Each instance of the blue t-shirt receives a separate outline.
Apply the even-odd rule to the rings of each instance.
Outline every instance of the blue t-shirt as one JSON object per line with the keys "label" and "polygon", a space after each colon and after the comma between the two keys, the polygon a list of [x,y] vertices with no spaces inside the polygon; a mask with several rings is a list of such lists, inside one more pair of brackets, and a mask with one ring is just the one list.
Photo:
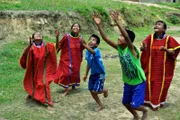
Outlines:
{"label": "blue t-shirt", "polygon": [[94,49],[95,53],[96,54],[93,54],[86,50],[86,57],[85,57],[87,61],[87,63],[91,70],[91,75],[100,74],[105,74],[105,70],[102,60],[101,54],[99,49],[97,48]]}

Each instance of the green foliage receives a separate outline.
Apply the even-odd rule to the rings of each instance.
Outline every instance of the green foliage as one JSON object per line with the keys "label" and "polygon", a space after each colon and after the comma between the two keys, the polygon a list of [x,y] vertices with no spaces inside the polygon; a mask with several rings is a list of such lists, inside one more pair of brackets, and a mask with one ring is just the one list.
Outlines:
{"label": "green foliage", "polygon": [[180,24],[180,17],[176,16],[177,15],[173,15],[168,18],[171,23],[176,24]]}
{"label": "green foliage", "polygon": [[92,15],[93,13],[97,13],[101,15],[102,16],[102,20],[105,21],[108,19],[108,14],[106,10],[101,6],[93,6],[92,8],[86,7],[79,7],[75,9],[74,10],[80,13],[87,21],[91,21],[92,23]]}
{"label": "green foliage", "polygon": [[175,3],[169,2],[162,2],[159,4],[168,6],[178,9],[180,9],[180,1],[178,0],[179,1]]}
{"label": "green foliage", "polygon": [[[102,102],[105,107],[101,112],[96,112],[97,105],[90,94],[88,90],[88,83],[82,81],[80,87],[75,90],[71,90],[67,97],[63,97],[64,89],[61,88],[53,83],[51,85],[51,97],[54,103],[54,108],[50,111],[46,110],[46,108],[41,105],[33,100],[25,101],[24,98],[27,94],[23,87],[23,79],[25,70],[22,69],[19,64],[18,61],[23,51],[23,48],[27,46],[28,42],[25,42],[21,40],[17,40],[7,44],[3,45],[0,50],[0,112],[0,116],[5,119],[12,120],[50,120],[48,119],[57,120],[92,120],[100,120],[103,118],[113,120],[121,119],[126,120],[132,118],[131,114],[127,116],[127,109],[125,109],[120,101],[122,100],[123,87],[123,83],[121,79],[121,69],[118,57],[112,58],[105,58],[105,56],[113,56],[117,55],[117,51],[108,45],[102,40],[99,47],[101,51],[103,58],[103,62],[105,66],[107,74],[106,75],[105,87],[109,89],[109,96],[106,100],[101,94],[99,96]],[[163,109],[163,108],[157,112],[154,119],[154,111],[148,110],[148,118],[154,120],[152,119],[173,120],[179,120],[180,116],[177,112],[180,108],[175,106],[179,106],[179,95],[177,93],[180,82],[178,81],[179,75],[177,71],[171,85],[173,85],[173,90],[169,91],[174,93],[169,93],[168,103],[171,105]],[[152,32],[152,27],[146,28],[133,28],[137,36],[134,44],[139,48],[139,44],[148,34]],[[119,33],[110,32],[106,35],[116,42],[119,35]],[[84,59],[81,66],[81,75],[83,75],[85,71],[86,66],[86,62]],[[44,35],[44,40],[47,41],[54,42],[54,40]],[[180,70],[178,66],[176,71]],[[88,38],[89,35],[84,35]]]}

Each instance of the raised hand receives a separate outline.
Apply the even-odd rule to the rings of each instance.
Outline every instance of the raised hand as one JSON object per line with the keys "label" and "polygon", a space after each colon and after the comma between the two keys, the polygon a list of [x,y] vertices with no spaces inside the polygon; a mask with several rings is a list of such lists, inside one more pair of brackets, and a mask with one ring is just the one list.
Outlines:
{"label": "raised hand", "polygon": [[85,41],[83,37],[80,39],[80,43],[83,47],[85,42]]}
{"label": "raised hand", "polygon": [[118,20],[119,13],[118,10],[114,11],[113,9],[111,12],[110,10],[110,15],[115,22],[119,21]]}
{"label": "raised hand", "polygon": [[147,44],[143,42],[142,44],[141,42],[140,49],[142,51],[146,50]]}
{"label": "raised hand", "polygon": [[92,14],[92,17],[95,22],[97,25],[101,24],[101,16],[98,14],[94,14],[96,13]]}
{"label": "raised hand", "polygon": [[55,31],[56,41],[56,49],[57,53],[58,53],[60,49],[59,44],[59,36],[60,32],[56,29]]}
{"label": "raised hand", "polygon": [[29,37],[29,45],[33,45],[32,44],[33,40],[32,42],[32,37]]}
{"label": "raised hand", "polygon": [[55,36],[58,37],[60,33],[56,28],[55,32]]}

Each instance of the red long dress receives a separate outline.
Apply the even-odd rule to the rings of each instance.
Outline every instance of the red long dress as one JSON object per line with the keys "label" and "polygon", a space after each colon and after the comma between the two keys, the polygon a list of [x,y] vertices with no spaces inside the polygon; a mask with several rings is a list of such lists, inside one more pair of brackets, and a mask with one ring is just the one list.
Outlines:
{"label": "red long dress", "polygon": [[67,88],[71,86],[79,86],[80,84],[80,67],[82,60],[82,56],[84,47],[80,44],[81,37],[80,36],[76,37],[74,37],[69,34],[65,34],[63,38],[61,40],[59,44],[61,51],[60,59],[56,75],[56,79],[53,81],[57,84],[65,88]]}
{"label": "red long dress", "polygon": [[24,88],[29,95],[40,102],[45,105],[51,105],[52,107],[52,103],[50,95],[50,84],[53,80],[55,76],[57,65],[56,54],[55,45],[50,43],[43,43],[41,47],[36,47],[33,43],[27,55],[22,55],[22,57],[20,59],[20,64],[22,67],[22,68],[26,69],[26,72],[24,78]]}
{"label": "red long dress", "polygon": [[[146,82],[146,88],[145,103],[149,104],[154,108],[156,108],[164,104],[167,96],[168,90],[174,74],[175,65],[176,57],[178,56],[180,49],[180,45],[173,37],[169,36],[167,36],[161,40],[154,39],[153,33],[152,35],[150,35],[142,42],[144,43],[148,46],[147,47],[142,53],[141,56],[141,60],[142,68],[143,68],[147,79]],[[158,49],[162,46],[164,46],[169,49],[175,50],[175,55],[172,56],[163,51],[161,51]]]}

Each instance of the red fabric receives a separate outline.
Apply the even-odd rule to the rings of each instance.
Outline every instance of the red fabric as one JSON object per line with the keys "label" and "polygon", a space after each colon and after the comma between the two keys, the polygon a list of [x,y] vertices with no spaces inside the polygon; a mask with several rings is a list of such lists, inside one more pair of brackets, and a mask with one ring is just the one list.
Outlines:
{"label": "red fabric", "polygon": [[[45,60],[46,52],[44,45],[44,44],[39,48],[32,45],[31,49],[29,50],[28,55],[22,55],[21,59],[20,60],[20,64],[26,71],[24,79],[24,88],[26,91],[26,92],[37,100],[44,104],[46,104],[46,100],[50,106],[52,103],[50,95],[50,84],[53,80],[55,76],[57,66],[56,53],[54,44],[48,43],[46,45],[48,53],[48,56],[46,60],[46,83],[45,83],[47,94],[47,99],[45,96],[44,82],[42,81],[45,81],[43,77],[44,77],[44,64]],[[33,87],[33,72],[32,65],[34,61],[34,90]],[[34,92],[34,97],[33,94],[33,90]]]}
{"label": "red fabric", "polygon": [[[57,72],[56,75],[56,79],[54,81],[55,83],[60,85],[64,87],[64,88],[68,88],[70,86],[78,86],[80,83],[80,67],[82,60],[82,56],[84,47],[81,46],[80,41],[81,38],[79,37],[73,37],[69,35],[66,34],[62,39],[59,44],[60,48],[61,48],[61,52],[60,59]],[[69,42],[68,39],[68,35],[69,37]]]}
{"label": "red fabric", "polygon": [[[161,102],[165,102],[167,95],[168,89],[172,80],[174,73],[175,65],[175,61],[178,54],[180,50],[180,44],[172,37],[170,35],[167,43],[167,47],[168,49],[172,48],[176,48],[175,53],[176,54],[172,56],[167,54],[166,59],[166,63],[164,63],[164,51],[160,51],[159,49],[161,46],[165,46],[166,36],[164,39],[160,40],[153,39],[152,48],[150,48],[151,36],[150,34],[143,42],[147,45],[147,48],[142,52],[141,56],[141,60],[142,68],[143,68],[147,79],[146,82],[146,90],[145,101],[147,101],[153,105],[157,106],[160,105]],[[165,77],[164,86],[163,83],[163,76],[164,64],[165,66]],[[150,54],[150,49],[152,50],[151,55],[151,66],[149,66]],[[159,99],[160,95],[162,85],[163,87],[162,93],[161,97],[159,102]],[[150,83],[151,95],[149,93],[149,86],[148,81],[150,81]],[[150,74],[150,80],[148,78],[148,74]],[[151,67],[151,68],[149,72],[149,67]],[[151,96],[151,100],[150,99]]]}

